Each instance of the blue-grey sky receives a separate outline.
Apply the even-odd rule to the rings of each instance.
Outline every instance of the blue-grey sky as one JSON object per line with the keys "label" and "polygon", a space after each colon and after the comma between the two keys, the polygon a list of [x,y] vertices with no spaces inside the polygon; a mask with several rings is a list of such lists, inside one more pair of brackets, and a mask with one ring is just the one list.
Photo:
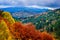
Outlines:
{"label": "blue-grey sky", "polygon": [[1,5],[6,6],[6,5],[9,6],[34,6],[32,5],[39,6],[49,7],[56,8],[60,8],[60,0],[0,0],[0,7]]}

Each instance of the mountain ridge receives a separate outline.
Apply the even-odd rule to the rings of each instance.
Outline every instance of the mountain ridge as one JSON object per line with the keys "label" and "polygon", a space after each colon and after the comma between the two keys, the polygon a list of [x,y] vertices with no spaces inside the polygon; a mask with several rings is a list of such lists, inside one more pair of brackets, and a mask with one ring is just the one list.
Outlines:
{"label": "mountain ridge", "polygon": [[31,12],[39,12],[37,13],[41,12],[49,10],[50,9],[46,9],[36,8],[24,7],[9,7],[7,8],[0,8],[2,10],[7,11],[12,13],[17,12],[23,11],[24,12],[28,12],[28,10]]}

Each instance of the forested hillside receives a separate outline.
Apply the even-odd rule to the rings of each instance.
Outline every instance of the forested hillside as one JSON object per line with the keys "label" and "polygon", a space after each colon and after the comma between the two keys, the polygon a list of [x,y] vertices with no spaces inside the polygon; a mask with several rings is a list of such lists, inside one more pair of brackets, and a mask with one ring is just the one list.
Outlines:
{"label": "forested hillside", "polygon": [[20,20],[22,19],[17,19],[18,22],[19,20],[23,23],[29,23],[30,22],[34,24],[36,29],[42,32],[45,31],[49,33],[55,34],[54,35],[57,39],[60,38],[60,9],[56,9],[56,10],[45,12],[41,14],[35,15],[36,16],[26,17],[27,18]]}
{"label": "forested hillside", "polygon": [[[50,29],[55,27],[52,25],[56,25],[55,24],[59,19],[60,21],[60,9],[57,9],[53,11],[49,11],[45,13],[43,13],[39,15],[32,17],[28,17],[24,20],[20,20],[24,23],[32,22],[36,27],[37,30],[38,28],[38,30],[42,28],[44,29],[48,29],[47,32],[49,29],[52,30]],[[53,26],[53,27],[52,28],[52,26]]]}
{"label": "forested hillside", "polygon": [[[23,24],[20,20],[20,22],[15,21],[11,14],[8,12],[0,11],[0,40],[55,40],[55,38],[50,34],[45,31],[43,32],[38,31],[40,30],[36,30],[35,25],[32,24],[34,23],[27,23]],[[38,26],[39,26],[39,25],[38,24]]]}

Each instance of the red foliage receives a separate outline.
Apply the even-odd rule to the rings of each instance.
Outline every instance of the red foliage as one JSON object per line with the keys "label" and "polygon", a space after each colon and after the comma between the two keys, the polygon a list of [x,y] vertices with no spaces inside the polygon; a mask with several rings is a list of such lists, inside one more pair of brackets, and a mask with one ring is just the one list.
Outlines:
{"label": "red foliage", "polygon": [[10,30],[14,37],[15,38],[19,38],[17,39],[21,38],[23,40],[30,40],[28,39],[37,40],[54,40],[54,38],[49,34],[45,32],[42,32],[42,33],[36,30],[34,25],[31,23],[23,24],[20,22],[18,22],[14,23],[10,28],[10,26],[9,22],[5,19],[1,17],[0,16],[0,20],[4,20],[7,24],[9,26]]}
{"label": "red foliage", "polygon": [[54,40],[53,36],[52,36],[46,32],[42,32],[43,40]]}
{"label": "red foliage", "polygon": [[[10,30],[10,31],[14,37],[15,38],[19,38],[17,39],[21,38],[23,40],[30,40],[28,39],[37,40],[54,40],[54,38],[49,34],[45,32],[40,32],[36,30],[34,25],[32,23],[22,24],[21,22],[17,22],[12,25],[10,25],[10,23],[5,19],[0,16],[0,21],[3,20],[5,21],[8,26]],[[10,26],[11,26],[11,27],[10,28]]]}
{"label": "red foliage", "polygon": [[0,15],[0,20],[2,20],[3,19]]}
{"label": "red foliage", "polygon": [[33,27],[36,27],[32,24],[31,23],[23,24],[19,22],[17,22],[13,24],[11,30],[10,28],[12,35],[13,33],[14,38],[21,38],[23,40],[30,40],[28,39],[37,40],[53,40],[53,37],[47,33],[44,32],[42,33],[38,31]]}

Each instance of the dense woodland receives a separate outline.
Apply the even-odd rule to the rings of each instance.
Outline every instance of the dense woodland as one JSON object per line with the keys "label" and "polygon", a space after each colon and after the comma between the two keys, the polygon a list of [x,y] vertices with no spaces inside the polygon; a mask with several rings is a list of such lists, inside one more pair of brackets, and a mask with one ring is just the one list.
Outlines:
{"label": "dense woodland", "polygon": [[41,14],[36,15],[38,16],[27,17],[23,20],[14,18],[17,20],[15,21],[19,21],[19,20],[24,23],[26,23],[30,22],[34,24],[36,29],[42,32],[45,31],[49,33],[52,33],[57,36],[54,37],[59,38],[60,36],[60,24],[59,26],[60,22],[60,9],[56,9],[56,10],[45,12]]}
{"label": "dense woodland", "polygon": [[59,37],[60,39],[60,24],[59,26],[60,22],[60,9],[58,9],[53,11],[49,11],[46,13],[44,13],[38,16],[34,17],[28,17],[30,18],[26,17],[28,18],[23,21],[19,19],[16,20],[16,19],[12,17],[12,16],[9,12],[5,12],[1,10],[0,13],[0,40],[52,40],[59,39],[60,40]]}

